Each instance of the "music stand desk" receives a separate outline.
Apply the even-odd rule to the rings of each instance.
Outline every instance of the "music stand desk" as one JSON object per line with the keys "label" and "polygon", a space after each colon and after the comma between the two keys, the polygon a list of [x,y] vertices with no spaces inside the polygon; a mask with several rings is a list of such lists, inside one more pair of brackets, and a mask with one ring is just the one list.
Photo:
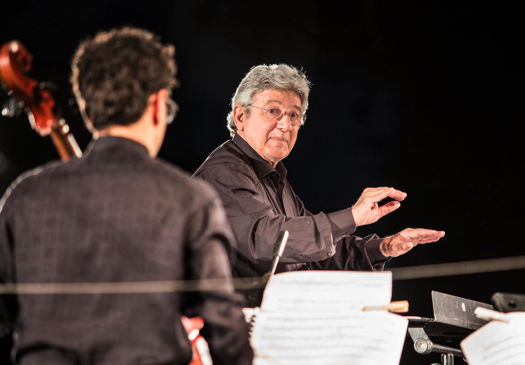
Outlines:
{"label": "music stand desk", "polygon": [[473,313],[477,307],[481,307],[489,309],[493,309],[492,305],[435,291],[432,291],[432,301],[434,314],[434,318],[409,316],[405,317],[409,320],[408,332],[414,343],[414,347],[415,351],[421,354],[428,354],[432,352],[442,354],[443,365],[452,365],[454,361],[454,356],[464,358],[460,346],[460,342],[471,333],[487,322],[479,318]]}

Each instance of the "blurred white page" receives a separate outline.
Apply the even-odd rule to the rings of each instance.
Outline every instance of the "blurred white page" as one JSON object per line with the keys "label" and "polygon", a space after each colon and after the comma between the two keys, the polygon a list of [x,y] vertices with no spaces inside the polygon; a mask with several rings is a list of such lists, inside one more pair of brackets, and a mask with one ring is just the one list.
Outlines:
{"label": "blurred white page", "polygon": [[461,348],[469,365],[487,365],[491,364],[504,365],[521,365],[525,364],[525,312],[513,312],[506,313],[504,317],[509,322],[492,321],[472,333],[461,342]]}
{"label": "blurred white page", "polygon": [[262,304],[253,323],[251,340],[255,351],[255,365],[291,364],[296,365],[398,365],[406,334],[408,319],[382,310],[362,311],[363,306],[380,306],[389,304],[391,296],[391,272],[359,272],[305,271],[277,274],[272,278],[265,291]]}

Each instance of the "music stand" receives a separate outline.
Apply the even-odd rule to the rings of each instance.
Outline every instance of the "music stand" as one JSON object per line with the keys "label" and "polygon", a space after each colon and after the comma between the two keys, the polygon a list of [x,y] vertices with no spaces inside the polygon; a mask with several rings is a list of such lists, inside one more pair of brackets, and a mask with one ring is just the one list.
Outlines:
{"label": "music stand", "polygon": [[474,314],[474,310],[478,307],[493,309],[492,305],[443,293],[431,291],[434,318],[416,317],[405,317],[409,319],[408,332],[414,343],[414,347],[415,351],[421,354],[440,353],[441,357],[442,365],[454,365],[454,357],[464,358],[460,346],[460,342],[467,336],[475,330],[484,325],[486,321],[480,319]]}

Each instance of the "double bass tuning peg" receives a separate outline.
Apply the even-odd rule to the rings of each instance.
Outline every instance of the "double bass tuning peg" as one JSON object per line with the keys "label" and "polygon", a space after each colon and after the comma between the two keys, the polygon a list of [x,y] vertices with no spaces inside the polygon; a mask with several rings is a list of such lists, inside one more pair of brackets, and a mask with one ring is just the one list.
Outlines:
{"label": "double bass tuning peg", "polygon": [[[6,95],[0,98],[0,115],[4,117],[8,117],[10,118],[17,117],[23,113],[27,109],[26,101],[22,100],[16,96],[13,92],[9,92],[5,93],[0,93]],[[49,82],[39,82],[36,89],[33,93],[32,92],[34,100],[39,102],[43,95],[51,95],[55,93],[58,89],[55,83]],[[61,114],[57,104],[53,105],[53,112],[58,115]]]}
{"label": "double bass tuning peg", "polygon": [[38,86],[37,86],[40,91],[48,91],[52,93],[53,94],[57,92],[58,88],[56,84],[52,82],[48,81],[43,81],[38,84]]}
{"label": "double bass tuning peg", "polygon": [[24,103],[16,98],[12,95],[8,95],[5,99],[1,104],[0,111],[0,115],[3,117],[7,117],[11,118],[16,117],[20,115],[24,112]]}

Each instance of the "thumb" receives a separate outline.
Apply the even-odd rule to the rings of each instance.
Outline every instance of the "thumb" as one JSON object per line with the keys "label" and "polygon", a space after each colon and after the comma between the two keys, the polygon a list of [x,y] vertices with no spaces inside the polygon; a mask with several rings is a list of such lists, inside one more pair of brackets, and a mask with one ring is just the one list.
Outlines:
{"label": "thumb", "polygon": [[383,205],[378,208],[379,210],[380,216],[382,217],[396,210],[401,206],[400,202],[396,201],[391,201]]}

